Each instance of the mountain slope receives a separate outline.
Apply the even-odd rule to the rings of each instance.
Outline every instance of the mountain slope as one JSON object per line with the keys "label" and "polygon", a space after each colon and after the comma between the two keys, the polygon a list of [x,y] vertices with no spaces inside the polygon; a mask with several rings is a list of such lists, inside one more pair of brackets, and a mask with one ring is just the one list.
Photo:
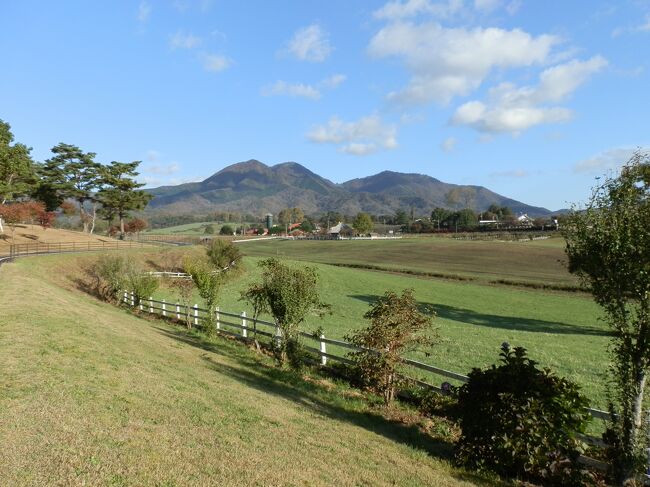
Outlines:
{"label": "mountain slope", "polygon": [[462,186],[446,183],[426,175],[385,171],[369,177],[354,179],[337,185],[297,163],[287,162],[272,166],[268,166],[254,159],[228,166],[201,182],[163,187],[147,190],[155,196],[148,208],[149,212],[172,214],[201,213],[223,210],[237,211],[261,215],[268,212],[275,213],[284,208],[298,206],[309,214],[331,211],[352,214],[363,211],[375,214],[392,214],[396,209],[413,207],[419,212],[428,213],[434,207],[450,207],[446,196],[453,188],[471,188],[475,195],[470,205],[480,212],[493,204],[508,206],[517,213],[527,213],[532,216],[550,214],[546,208],[534,207],[498,194],[479,186]]}

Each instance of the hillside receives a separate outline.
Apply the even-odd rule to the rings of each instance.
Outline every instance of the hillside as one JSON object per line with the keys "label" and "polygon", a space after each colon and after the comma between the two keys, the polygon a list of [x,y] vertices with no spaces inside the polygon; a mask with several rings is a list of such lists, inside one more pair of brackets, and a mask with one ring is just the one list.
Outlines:
{"label": "hillside", "polygon": [[[205,341],[163,323],[139,318],[80,292],[71,274],[78,256],[52,256],[24,260],[0,267],[0,291],[0,361],[3,369],[0,400],[0,435],[5,446],[1,454],[0,475],[5,485],[167,485],[412,485],[469,486],[481,479],[454,469],[439,456],[450,448],[444,441],[425,437],[417,426],[383,420],[357,393],[327,379],[305,380],[271,366],[270,360],[228,340]],[[47,304],[25,309],[25,303]]]}
{"label": "hillside", "polygon": [[426,175],[385,171],[376,175],[336,184],[314,173],[298,163],[288,162],[270,167],[254,159],[228,166],[201,182],[155,188],[146,190],[155,196],[148,206],[148,212],[171,214],[193,214],[227,210],[261,215],[268,212],[275,213],[284,208],[298,206],[309,214],[336,211],[348,214],[355,214],[360,211],[376,214],[392,214],[396,209],[413,207],[419,212],[429,213],[436,206],[447,207],[446,194],[453,188],[470,188],[476,192],[471,206],[480,212],[493,204],[510,207],[517,213],[527,213],[532,216],[547,215],[552,212],[544,208],[536,207],[505,197],[480,186],[461,186],[442,182]]}
{"label": "hillside", "polygon": [[44,243],[55,244],[60,242],[93,243],[110,242],[114,243],[119,241],[104,235],[99,235],[95,234],[91,235],[78,231],[62,229],[52,228],[45,229],[39,225],[33,225],[21,224],[14,226],[14,230],[12,233],[12,227],[6,224],[5,233],[0,235],[0,255],[8,253],[10,245],[15,244],[33,244]]}

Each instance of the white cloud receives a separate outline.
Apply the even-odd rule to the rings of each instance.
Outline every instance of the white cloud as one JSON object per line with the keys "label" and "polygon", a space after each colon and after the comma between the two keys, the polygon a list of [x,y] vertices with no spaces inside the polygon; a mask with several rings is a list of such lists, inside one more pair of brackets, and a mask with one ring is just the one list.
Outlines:
{"label": "white cloud", "polygon": [[343,74],[336,74],[322,80],[321,79],[320,85],[328,89],[334,89],[347,80],[347,76]]}
{"label": "white cloud", "polygon": [[312,25],[299,29],[294,35],[294,37],[288,42],[287,51],[301,61],[320,62],[324,61],[330,54],[332,50],[329,40],[328,34],[317,24]]}
{"label": "white cloud", "polygon": [[607,61],[600,56],[595,56],[586,61],[575,60],[546,69],[542,72],[537,86],[517,87],[511,83],[502,83],[491,89],[488,103],[474,100],[465,103],[458,108],[451,119],[451,123],[457,125],[466,125],[485,133],[511,133],[515,135],[538,124],[564,122],[570,120],[572,113],[568,108],[546,105],[563,101],[592,75],[607,66]]}
{"label": "white cloud", "polygon": [[628,27],[621,27],[615,28],[610,35],[614,38],[618,37],[623,34],[628,33],[641,33],[650,32],[650,14],[646,14],[645,18],[643,23],[634,26]]}
{"label": "white cloud", "polygon": [[474,0],[474,8],[479,11],[486,12],[490,12],[495,10],[501,7],[502,1],[500,0]]}
{"label": "white cloud", "polygon": [[204,54],[202,57],[203,66],[205,70],[212,72],[220,72],[226,70],[232,64],[230,60],[226,57],[222,55],[212,54]]}
{"label": "white cloud", "polygon": [[434,101],[446,105],[454,96],[465,96],[477,89],[493,69],[538,65],[546,62],[553,47],[561,41],[554,35],[540,35],[535,37],[519,29],[507,30],[496,28],[446,28],[434,22],[416,23],[400,21],[388,24],[373,37],[369,46],[369,53],[376,58],[389,57],[401,58],[412,76],[407,87],[400,91],[389,94],[389,99],[404,104],[422,104]]}
{"label": "white cloud", "polygon": [[356,155],[367,155],[377,151],[394,149],[398,146],[397,139],[397,130],[395,126],[384,124],[378,115],[370,115],[353,122],[345,122],[336,117],[332,117],[327,124],[317,126],[307,134],[307,138],[314,143],[324,143],[337,145],[340,152]]}
{"label": "white cloud", "polygon": [[284,81],[278,81],[271,86],[262,89],[262,96],[272,96],[285,95],[295,97],[302,97],[317,100],[321,97],[320,91],[312,86],[300,83],[296,84],[291,84]]}
{"label": "white cloud", "polygon": [[430,0],[407,0],[405,1],[395,0],[387,3],[382,7],[373,13],[374,18],[392,21],[413,17],[420,15],[428,15],[443,18],[445,18],[460,12],[463,8],[463,0],[448,0],[444,2],[435,3]]}
{"label": "white cloud", "polygon": [[336,74],[322,80],[315,86],[309,84],[297,83],[290,83],[280,80],[276,81],[273,85],[264,87],[260,93],[264,96],[276,96],[283,95],[295,97],[302,97],[317,100],[321,98],[323,89],[330,90],[335,89],[348,78],[342,74]]}
{"label": "white cloud", "polygon": [[602,174],[608,171],[617,169],[623,166],[632,156],[637,151],[644,153],[650,152],[650,147],[617,147],[602,152],[575,164],[574,168],[574,172],[578,173],[595,174]]}
{"label": "white cloud", "polygon": [[170,37],[170,46],[174,49],[192,49],[200,46],[202,42],[202,38],[192,35],[191,33],[185,34],[179,31]]}
{"label": "white cloud", "polygon": [[151,5],[148,2],[144,0],[140,2],[138,9],[137,17],[138,21],[142,22],[146,22],[149,19],[152,9]]}
{"label": "white cloud", "polygon": [[445,152],[450,152],[454,150],[458,142],[454,137],[447,137],[441,144],[441,149]]}

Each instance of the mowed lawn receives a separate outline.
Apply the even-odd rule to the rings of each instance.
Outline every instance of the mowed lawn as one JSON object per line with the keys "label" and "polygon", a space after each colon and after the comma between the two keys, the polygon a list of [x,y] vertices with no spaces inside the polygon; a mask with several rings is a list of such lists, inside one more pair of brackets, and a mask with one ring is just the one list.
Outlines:
{"label": "mowed lawn", "polygon": [[255,241],[242,244],[242,250],[251,256],[284,256],[292,259],[323,263],[352,265],[367,264],[393,269],[461,276],[484,281],[503,279],[510,281],[539,284],[576,286],[579,281],[567,271],[563,263],[566,259],[563,239],[557,238],[537,241],[515,242],[481,241],[467,241],[436,237],[421,237],[390,240],[359,241],[355,240],[329,241],[302,240],[292,241]]}
{"label": "mowed lawn", "polygon": [[73,268],[87,257],[67,256],[33,257],[0,267],[0,461],[0,482],[4,485],[145,485],[168,486],[207,485],[407,485],[466,486],[485,481],[451,467],[446,459],[451,447],[444,437],[422,433],[436,426],[387,421],[357,392],[330,380],[309,376],[305,379],[274,368],[269,359],[225,338],[207,342],[156,320],[145,320],[78,291]]}

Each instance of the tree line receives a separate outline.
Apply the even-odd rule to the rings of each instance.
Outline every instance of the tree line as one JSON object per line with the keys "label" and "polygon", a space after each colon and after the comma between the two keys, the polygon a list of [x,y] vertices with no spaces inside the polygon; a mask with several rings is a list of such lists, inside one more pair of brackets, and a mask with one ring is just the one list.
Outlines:
{"label": "tree line", "polygon": [[[119,232],[122,239],[127,229],[125,220],[132,211],[143,209],[153,196],[139,189],[144,185],[135,179],[138,175],[137,169],[141,161],[125,162],[113,161],[107,164],[96,162],[96,153],[86,152],[73,144],[59,143],[51,149],[52,157],[42,162],[35,162],[31,155],[31,148],[22,143],[15,142],[10,125],[0,119],[0,219],[12,223],[27,220],[28,208],[38,208],[40,212],[39,220],[52,221],[54,211],[60,210],[68,215],[74,211],[79,216],[84,232],[91,234],[95,231],[96,221],[100,218],[107,221],[110,228],[116,219],[119,223]],[[4,231],[1,220],[0,231]]]}

